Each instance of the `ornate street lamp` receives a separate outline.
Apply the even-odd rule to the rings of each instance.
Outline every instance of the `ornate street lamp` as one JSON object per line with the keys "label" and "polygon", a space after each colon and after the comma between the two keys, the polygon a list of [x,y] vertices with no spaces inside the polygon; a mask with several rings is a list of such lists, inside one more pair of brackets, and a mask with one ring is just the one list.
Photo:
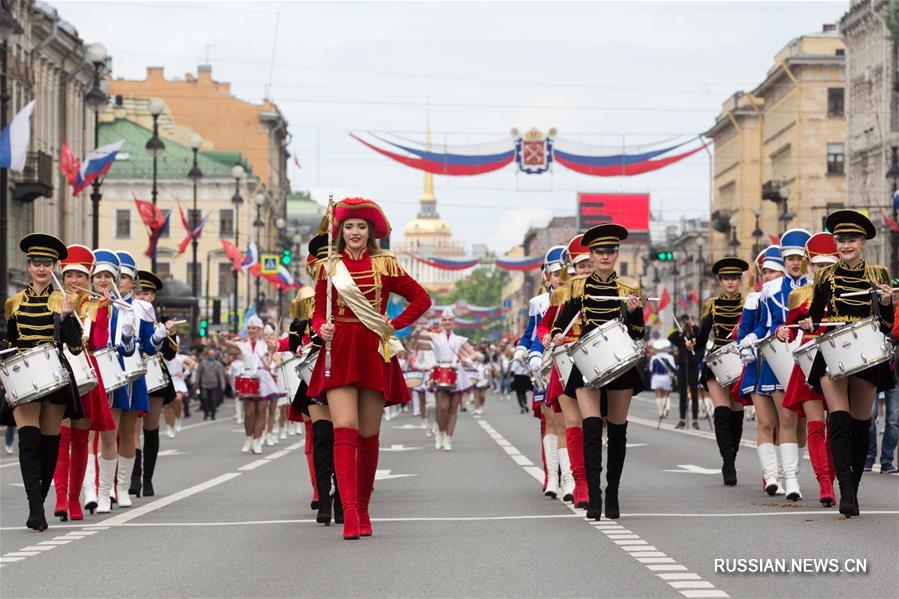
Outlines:
{"label": "ornate street lamp", "polygon": [[[198,182],[204,176],[198,165],[198,152],[203,140],[199,134],[194,133],[189,136],[188,142],[193,154],[193,160],[192,167],[186,176],[192,180],[193,204],[190,221],[191,233],[196,228],[201,220],[198,209]],[[191,242],[192,248],[192,292],[195,298],[199,299],[200,282],[198,256],[198,239],[193,237]],[[199,303],[197,303],[192,326],[195,339],[198,332],[198,321]],[[206,276],[208,280],[212,275],[207,271]]]}
{"label": "ornate street lamp", "polygon": [[[107,51],[104,45],[99,43],[93,43],[86,47],[85,59],[93,65],[94,72],[92,87],[85,93],[84,102],[94,113],[94,148],[99,147],[99,114],[105,107],[108,101],[107,95],[100,87],[101,78],[105,69],[107,57]],[[99,177],[92,182],[92,192],[90,196],[92,204],[92,240],[94,249],[99,247],[99,206],[102,196],[100,190],[102,182]]]}
{"label": "ornate street lamp", "polygon": [[[265,225],[261,219],[261,211],[266,202],[266,198],[264,194],[260,192],[255,194],[253,201],[256,207],[256,218],[253,224],[256,231],[256,239],[257,251],[262,255],[261,242],[261,228]],[[255,305],[257,314],[261,314],[261,277],[256,277],[255,282]]]}
{"label": "ornate street lamp", "polygon": [[[152,158],[152,178],[151,197],[154,207],[157,203],[158,191],[158,157],[164,153],[165,149],[165,145],[158,135],[158,119],[164,110],[164,102],[158,98],[151,98],[148,103],[148,111],[152,117],[153,122],[152,135],[146,142],[145,149]],[[157,268],[157,262],[155,251],[151,257],[151,271],[155,273]]]}
{"label": "ornate street lamp", "polygon": [[[239,247],[239,222],[240,224],[239,212],[240,206],[244,201],[240,194],[240,180],[245,176],[245,171],[241,165],[237,164],[231,168],[231,175],[235,180],[235,192],[231,199],[235,209],[235,218],[234,216],[235,229],[234,240],[235,246]],[[238,286],[238,270],[233,270],[233,313],[234,317],[232,321],[231,328],[231,333],[237,333],[239,328]]]}

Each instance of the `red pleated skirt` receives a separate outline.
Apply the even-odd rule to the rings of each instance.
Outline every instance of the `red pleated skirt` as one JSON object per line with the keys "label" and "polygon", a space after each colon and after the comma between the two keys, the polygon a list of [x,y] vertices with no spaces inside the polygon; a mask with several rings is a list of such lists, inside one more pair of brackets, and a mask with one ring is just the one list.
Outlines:
{"label": "red pleated skirt", "polygon": [[745,407],[753,405],[751,395],[741,393],[743,378],[746,370],[746,366],[744,366],[740,378],[730,387],[730,395],[732,400],[741,404]]}
{"label": "red pleated skirt", "polygon": [[326,390],[346,386],[350,386],[382,392],[387,406],[411,402],[411,396],[400,365],[396,357],[389,362],[384,361],[380,351],[380,338],[361,323],[345,323],[337,322],[335,329],[335,335],[331,343],[331,368],[330,377],[325,378],[325,349],[321,350],[314,368],[308,394],[326,404]]}
{"label": "red pleated skirt", "polygon": [[81,397],[82,407],[85,417],[91,420],[90,430],[97,431],[103,431],[114,430],[116,427],[111,411],[109,398],[105,390],[104,384],[98,363],[95,357],[91,353],[88,358],[96,374],[98,381],[98,385],[92,390]]}
{"label": "red pleated skirt", "polygon": [[805,375],[797,363],[793,368],[784,396],[782,405],[798,414],[801,417],[805,417],[803,403],[807,401],[813,401],[815,400],[825,402],[824,396],[818,393],[807,384]]}
{"label": "red pleated skirt", "polygon": [[548,386],[546,393],[546,400],[552,405],[557,404],[557,398],[564,393],[564,387],[560,381],[560,377],[555,364],[553,364],[549,379]]}
{"label": "red pleated skirt", "polygon": [[288,420],[296,422],[304,422],[303,414],[301,411],[297,410],[292,406],[289,406],[288,415]]}

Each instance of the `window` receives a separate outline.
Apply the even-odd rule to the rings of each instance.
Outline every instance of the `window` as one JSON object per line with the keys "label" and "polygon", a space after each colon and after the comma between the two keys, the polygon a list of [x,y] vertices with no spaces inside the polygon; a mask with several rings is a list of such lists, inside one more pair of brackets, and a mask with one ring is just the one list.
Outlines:
{"label": "window", "polygon": [[832,175],[840,175],[844,174],[844,144],[840,143],[827,143],[827,174]]}
{"label": "window", "polygon": [[170,227],[171,219],[170,217],[171,209],[168,210],[163,210],[161,211],[166,218],[165,224],[160,234],[160,238],[170,238]]}
{"label": "window", "polygon": [[[193,291],[193,267],[194,265],[191,261],[186,264],[186,279],[188,287]],[[203,281],[202,271],[203,265],[201,261],[196,264],[199,284],[199,292],[201,295],[205,292],[202,287]]]}
{"label": "window", "polygon": [[131,237],[130,223],[131,223],[131,210],[116,210],[116,232],[115,237],[118,239],[127,239]]}
{"label": "window", "polygon": [[156,274],[160,279],[164,281],[171,278],[171,264],[168,262],[163,262],[157,261]]}
{"label": "window", "polygon": [[233,293],[233,267],[231,262],[220,262],[218,265],[218,297],[225,297]]}
{"label": "window", "polygon": [[828,117],[844,117],[844,88],[829,88],[828,91],[828,112],[827,110]]}
{"label": "window", "polygon": [[234,213],[233,209],[219,209],[219,238],[228,238],[234,236]]}

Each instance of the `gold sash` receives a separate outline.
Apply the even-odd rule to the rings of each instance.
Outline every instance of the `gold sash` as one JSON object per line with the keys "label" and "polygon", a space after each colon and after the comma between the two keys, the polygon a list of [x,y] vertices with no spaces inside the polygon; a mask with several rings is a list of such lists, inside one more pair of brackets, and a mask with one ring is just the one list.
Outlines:
{"label": "gold sash", "polygon": [[370,330],[380,337],[381,343],[381,355],[385,362],[390,362],[392,358],[404,349],[401,343],[396,336],[393,328],[383,320],[381,313],[374,309],[357,285],[342,260],[338,259],[335,264],[331,277],[338,292],[359,320]]}

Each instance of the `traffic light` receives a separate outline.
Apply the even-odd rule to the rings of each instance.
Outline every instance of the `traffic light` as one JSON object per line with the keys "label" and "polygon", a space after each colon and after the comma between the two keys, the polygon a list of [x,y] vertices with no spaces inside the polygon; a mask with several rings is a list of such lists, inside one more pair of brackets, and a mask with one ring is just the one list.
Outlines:
{"label": "traffic light", "polygon": [[673,252],[669,251],[659,251],[656,258],[660,261],[673,261]]}
{"label": "traffic light", "polygon": [[290,265],[292,261],[292,253],[291,249],[282,249],[281,263],[284,265]]}
{"label": "traffic light", "polygon": [[207,333],[208,322],[205,318],[200,320],[199,329],[199,335],[202,339],[202,337],[206,337]]}

